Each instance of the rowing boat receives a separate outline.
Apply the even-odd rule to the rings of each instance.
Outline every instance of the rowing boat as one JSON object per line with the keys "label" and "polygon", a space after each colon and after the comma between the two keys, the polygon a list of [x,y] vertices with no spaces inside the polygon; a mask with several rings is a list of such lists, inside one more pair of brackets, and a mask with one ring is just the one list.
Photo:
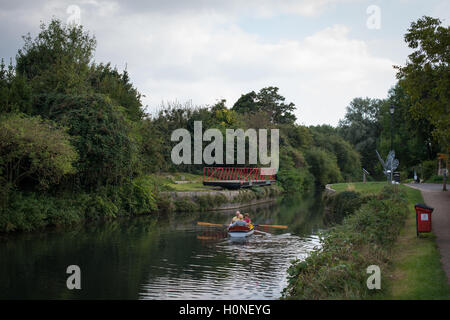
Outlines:
{"label": "rowing boat", "polygon": [[230,237],[237,238],[242,238],[250,236],[254,233],[254,227],[251,223],[249,226],[233,225],[232,224],[229,228],[228,226],[228,233]]}

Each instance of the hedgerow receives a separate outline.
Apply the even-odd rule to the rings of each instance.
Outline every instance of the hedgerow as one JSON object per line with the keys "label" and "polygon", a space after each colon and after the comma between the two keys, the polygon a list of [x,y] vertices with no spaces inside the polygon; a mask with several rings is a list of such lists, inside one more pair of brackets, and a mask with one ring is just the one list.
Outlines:
{"label": "hedgerow", "polygon": [[366,281],[368,276],[366,272],[367,267],[371,265],[377,265],[383,270],[388,265],[390,258],[390,250],[404,223],[407,214],[406,195],[401,191],[395,192],[390,188],[386,188],[374,199],[369,200],[364,204],[353,214],[346,217],[342,223],[321,234],[321,246],[318,250],[314,251],[303,261],[298,260],[294,261],[288,270],[288,285],[283,292],[283,299],[362,299],[374,293],[367,288]]}

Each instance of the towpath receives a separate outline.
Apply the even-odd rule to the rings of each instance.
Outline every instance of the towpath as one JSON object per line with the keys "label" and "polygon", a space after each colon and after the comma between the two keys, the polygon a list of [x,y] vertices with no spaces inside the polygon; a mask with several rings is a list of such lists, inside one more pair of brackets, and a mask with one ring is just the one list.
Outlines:
{"label": "towpath", "polygon": [[442,184],[405,184],[411,187],[420,190],[423,196],[426,205],[434,208],[432,215],[432,231],[436,236],[436,240],[441,256],[441,261],[446,274],[448,283],[450,284],[450,191],[442,191]]}

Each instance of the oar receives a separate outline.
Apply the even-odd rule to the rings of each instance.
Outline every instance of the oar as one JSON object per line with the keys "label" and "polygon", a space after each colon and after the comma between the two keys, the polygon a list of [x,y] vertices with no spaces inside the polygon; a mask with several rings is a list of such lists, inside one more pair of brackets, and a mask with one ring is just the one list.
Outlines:
{"label": "oar", "polygon": [[256,230],[255,228],[255,232],[262,234],[271,236],[271,234],[270,233],[259,230]]}
{"label": "oar", "polygon": [[286,229],[289,227],[286,225],[264,225],[258,224],[253,226],[258,227],[262,227],[273,228]]}
{"label": "oar", "polygon": [[[256,224],[255,227],[262,227],[273,228],[286,229],[289,227],[286,225],[268,225]],[[224,224],[217,224],[205,222],[197,222],[198,225],[207,226],[211,226],[224,227],[228,225]]]}
{"label": "oar", "polygon": [[224,227],[228,225],[222,224],[216,224],[205,222],[197,222],[198,225],[207,226],[211,226]]}

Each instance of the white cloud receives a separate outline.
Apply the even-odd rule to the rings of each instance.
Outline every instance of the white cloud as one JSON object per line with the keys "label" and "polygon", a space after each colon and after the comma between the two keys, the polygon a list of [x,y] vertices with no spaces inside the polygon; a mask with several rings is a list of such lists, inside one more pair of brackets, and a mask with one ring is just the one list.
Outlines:
{"label": "white cloud", "polygon": [[[267,86],[278,86],[287,100],[296,103],[299,122],[309,124],[329,123],[335,125],[345,112],[345,106],[356,96],[383,97],[395,80],[392,60],[371,55],[365,41],[350,38],[349,28],[343,25],[335,25],[316,32],[301,40],[282,39],[270,42],[258,35],[248,33],[240,28],[230,10],[171,11],[170,14],[160,10],[126,10],[123,3],[87,0],[79,4],[82,10],[81,22],[96,35],[98,44],[96,56],[96,62],[111,62],[121,68],[127,64],[132,80],[140,91],[145,94],[144,103],[149,105],[150,110],[157,108],[161,101],[177,100],[181,102],[191,100],[195,104],[211,104],[221,98],[226,98],[230,106],[241,94]],[[268,0],[264,0],[257,6],[260,12],[295,12],[306,15],[316,14],[339,0],[301,1],[283,1],[279,6]],[[59,11],[64,19],[66,6],[60,4],[59,10],[54,8],[56,2],[48,2],[42,17]],[[232,8],[237,2],[231,0],[228,5]]]}
{"label": "white cloud", "polygon": [[200,13],[196,15],[184,15],[138,14],[127,16],[110,17],[109,22],[102,21],[102,27],[93,25],[93,30],[98,30],[98,61],[112,60],[120,66],[128,61],[128,68],[139,89],[146,95],[144,102],[155,109],[161,101],[174,100],[183,101],[192,100],[194,104],[213,104],[217,98],[226,98],[230,105],[243,93],[271,85],[279,86],[283,95],[298,106],[297,115],[300,122],[308,124],[330,123],[335,124],[344,115],[345,107],[354,96],[384,97],[395,80],[392,60],[371,55],[364,41],[350,38],[348,27],[341,25],[336,25],[317,32],[300,41],[284,40],[268,43],[259,37],[245,32],[222,16],[215,13]]}
{"label": "white cloud", "polygon": [[[254,0],[250,1],[246,1],[247,6],[255,8],[257,13],[263,16],[271,16],[279,14],[295,14],[303,16],[315,16],[321,13],[330,7],[339,3],[350,2],[354,2],[359,0],[282,0],[278,1],[266,0]],[[242,7],[242,1],[236,1],[241,3]]]}

